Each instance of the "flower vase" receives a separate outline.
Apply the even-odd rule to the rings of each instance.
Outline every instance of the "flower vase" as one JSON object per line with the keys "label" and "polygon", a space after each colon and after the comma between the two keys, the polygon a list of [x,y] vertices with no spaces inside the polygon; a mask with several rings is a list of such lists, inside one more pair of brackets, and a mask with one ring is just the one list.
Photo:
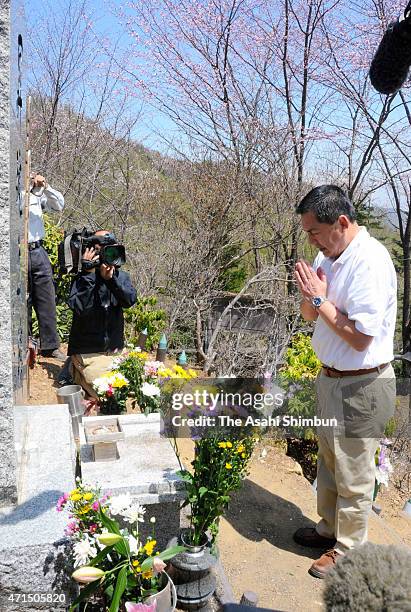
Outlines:
{"label": "flower vase", "polygon": [[144,600],[144,604],[154,604],[156,601],[156,612],[172,612],[176,609],[177,601],[177,595],[175,586],[169,575],[163,570],[163,575],[165,578],[165,585],[162,590],[157,593],[150,596]]}
{"label": "flower vase", "polygon": [[176,587],[178,607],[183,610],[198,610],[205,606],[214,594],[216,587],[216,579],[211,570],[216,563],[217,559],[211,554],[208,537],[205,533],[199,546],[190,545],[190,530],[183,530],[180,535],[180,543],[186,547],[187,551],[177,554],[171,561],[173,581]]}

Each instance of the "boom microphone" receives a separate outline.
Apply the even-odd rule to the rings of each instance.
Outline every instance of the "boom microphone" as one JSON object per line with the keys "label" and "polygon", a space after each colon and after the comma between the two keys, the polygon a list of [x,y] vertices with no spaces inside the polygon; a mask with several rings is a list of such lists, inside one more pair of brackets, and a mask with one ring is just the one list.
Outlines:
{"label": "boom microphone", "polygon": [[386,94],[393,94],[399,90],[406,81],[411,63],[411,0],[410,0],[402,16],[395,22],[390,23],[382,39],[371,63],[369,74],[371,82],[374,87],[379,93]]}

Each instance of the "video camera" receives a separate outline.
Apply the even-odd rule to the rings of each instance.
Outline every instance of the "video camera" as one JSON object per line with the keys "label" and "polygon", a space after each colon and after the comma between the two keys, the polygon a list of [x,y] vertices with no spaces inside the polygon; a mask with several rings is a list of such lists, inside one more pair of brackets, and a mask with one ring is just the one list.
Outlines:
{"label": "video camera", "polygon": [[[120,267],[126,262],[125,247],[117,242],[114,234],[110,233],[103,235],[96,236],[94,232],[84,227],[81,231],[74,230],[70,233],[65,233],[64,240],[58,245],[58,260],[60,269],[62,273],[69,273],[76,274],[83,269],[91,269],[97,265],[105,264],[111,266]],[[99,246],[95,259],[92,261],[83,260],[82,256],[87,248],[95,248]]]}

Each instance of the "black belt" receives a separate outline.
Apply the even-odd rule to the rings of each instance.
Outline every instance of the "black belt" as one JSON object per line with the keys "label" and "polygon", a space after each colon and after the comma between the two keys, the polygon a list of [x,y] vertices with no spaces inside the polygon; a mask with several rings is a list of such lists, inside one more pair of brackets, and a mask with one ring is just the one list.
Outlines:
{"label": "black belt", "polygon": [[28,244],[28,246],[29,250],[33,250],[42,246],[43,242],[43,240],[37,240],[39,241],[32,242]]}

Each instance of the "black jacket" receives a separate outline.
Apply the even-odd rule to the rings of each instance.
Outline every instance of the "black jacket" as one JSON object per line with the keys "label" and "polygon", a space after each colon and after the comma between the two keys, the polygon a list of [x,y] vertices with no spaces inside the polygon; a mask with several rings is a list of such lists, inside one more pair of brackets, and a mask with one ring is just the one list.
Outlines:
{"label": "black jacket", "polygon": [[123,348],[124,344],[124,325],[123,308],[131,307],[136,302],[136,292],[127,273],[115,269],[113,279],[103,280],[98,270],[95,272],[81,273],[76,276],[71,287],[68,303],[74,314],[70,335],[68,349],[68,355],[80,353],[84,354],[105,352]]}

